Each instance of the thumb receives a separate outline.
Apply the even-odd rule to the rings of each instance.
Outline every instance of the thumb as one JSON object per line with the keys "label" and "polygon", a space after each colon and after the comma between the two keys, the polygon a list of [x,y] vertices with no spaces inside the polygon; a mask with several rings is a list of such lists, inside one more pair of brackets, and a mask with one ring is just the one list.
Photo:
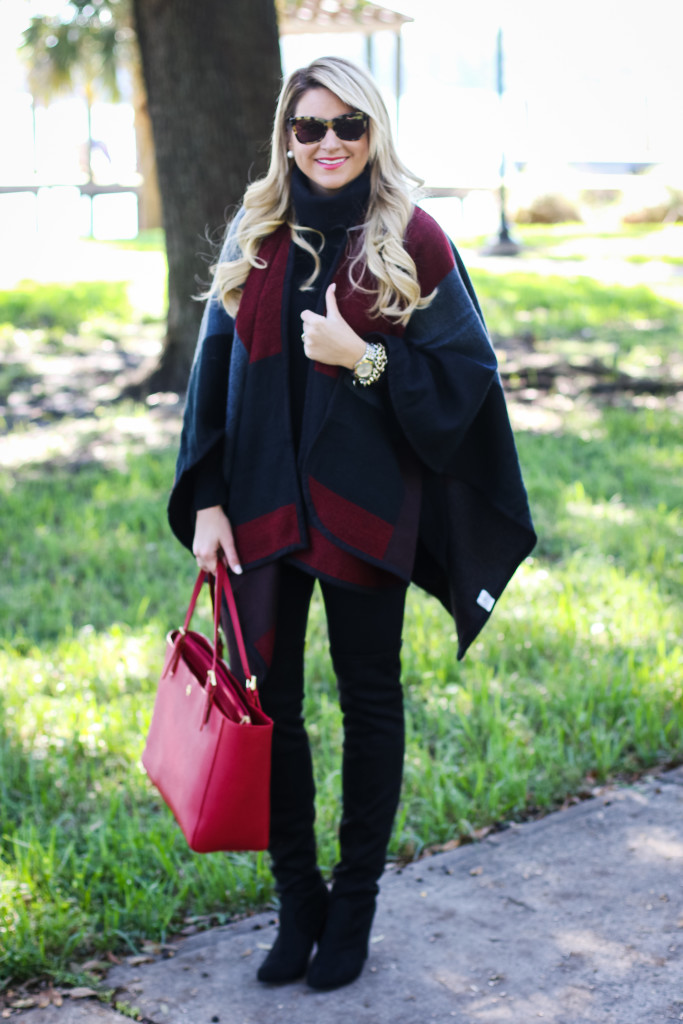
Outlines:
{"label": "thumb", "polygon": [[327,315],[338,318],[341,316],[336,299],[336,284],[332,283],[326,291],[326,303]]}

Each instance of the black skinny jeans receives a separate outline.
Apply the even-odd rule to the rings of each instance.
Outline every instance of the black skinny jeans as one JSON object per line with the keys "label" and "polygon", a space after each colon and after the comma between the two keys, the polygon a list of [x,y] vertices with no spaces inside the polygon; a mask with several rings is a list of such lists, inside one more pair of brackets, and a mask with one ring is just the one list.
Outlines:
{"label": "black skinny jeans", "polygon": [[[337,679],[344,726],[344,742],[342,767],[343,811],[340,829],[340,859],[334,870],[334,892],[340,894],[377,891],[400,793],[404,751],[403,695],[400,680],[400,651],[406,588],[357,591],[320,581],[326,612],[331,656]],[[314,832],[315,792],[311,754],[303,717],[305,632],[315,578],[293,567],[282,565],[276,633],[272,664],[259,690],[263,708],[274,720],[272,762],[270,855],[279,894],[306,891],[319,883]]]}

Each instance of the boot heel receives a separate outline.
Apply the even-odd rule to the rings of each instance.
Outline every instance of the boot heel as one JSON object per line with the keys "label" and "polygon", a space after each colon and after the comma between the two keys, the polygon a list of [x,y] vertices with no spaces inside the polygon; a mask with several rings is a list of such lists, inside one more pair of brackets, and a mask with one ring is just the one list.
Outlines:
{"label": "boot heel", "polygon": [[305,975],[313,947],[323,931],[329,900],[329,893],[321,877],[319,885],[313,892],[305,895],[297,894],[284,894],[281,901],[278,935],[272,948],[258,970],[257,979],[262,982],[272,984],[284,984],[298,980]]}
{"label": "boot heel", "polygon": [[332,892],[326,923],[318,944],[318,950],[308,970],[307,982],[310,987],[317,990],[332,990],[351,983],[361,974],[368,952],[368,944],[376,903],[374,895],[365,893],[354,895],[336,897]]}

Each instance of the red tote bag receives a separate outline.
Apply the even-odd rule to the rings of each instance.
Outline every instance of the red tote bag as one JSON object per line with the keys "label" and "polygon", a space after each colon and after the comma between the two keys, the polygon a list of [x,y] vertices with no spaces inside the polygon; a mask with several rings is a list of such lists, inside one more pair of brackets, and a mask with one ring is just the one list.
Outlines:
{"label": "red tote bag", "polygon": [[[215,578],[213,646],[204,636],[188,628],[207,573],[199,572],[183,627],[169,634],[167,653],[156,696],[153,714],[142,762],[150,778],[173,813],[190,847],[196,852],[266,850],[269,836],[272,721],[261,709],[255,678],[251,675],[232,591],[225,567],[219,561]],[[225,595],[247,685],[245,689],[222,659],[219,632],[221,596]]]}

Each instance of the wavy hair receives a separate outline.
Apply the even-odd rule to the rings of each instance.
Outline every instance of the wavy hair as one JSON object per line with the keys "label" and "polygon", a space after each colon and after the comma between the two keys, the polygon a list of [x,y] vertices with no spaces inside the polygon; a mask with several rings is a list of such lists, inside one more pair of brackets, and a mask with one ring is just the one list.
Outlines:
{"label": "wavy hair", "polygon": [[290,226],[293,241],[311,254],[315,263],[314,271],[302,288],[310,287],[320,271],[319,255],[303,234],[307,227],[293,223],[290,182],[292,161],[288,156],[288,118],[294,114],[300,98],[307,90],[325,87],[354,110],[360,110],[369,116],[370,197],[365,220],[357,236],[349,269],[349,278],[353,287],[376,297],[370,313],[406,323],[414,310],[428,305],[436,293],[422,298],[414,262],[402,243],[413,211],[411,195],[424,183],[400,161],[394,146],[387,110],[377,85],[366,71],[348,60],[338,57],[323,57],[292,73],[284,83],[275,112],[269,169],[265,177],[251,184],[245,192],[242,209],[228,228],[228,238],[220,260],[214,268],[213,292],[218,294],[230,315],[236,314],[245,281],[252,267],[263,269],[267,263],[258,255],[262,241],[285,223]]}

